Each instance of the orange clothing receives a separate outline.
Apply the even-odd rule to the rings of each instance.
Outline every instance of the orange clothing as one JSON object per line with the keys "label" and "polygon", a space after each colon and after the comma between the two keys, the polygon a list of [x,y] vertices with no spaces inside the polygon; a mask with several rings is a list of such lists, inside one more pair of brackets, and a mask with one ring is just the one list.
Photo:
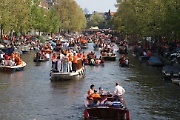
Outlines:
{"label": "orange clothing", "polygon": [[92,96],[94,92],[94,90],[90,89],[89,89],[87,93],[88,94],[88,98],[90,99],[94,98]]}
{"label": "orange clothing", "polygon": [[56,60],[57,55],[55,54],[53,54],[52,58],[52,62],[55,58]]}
{"label": "orange clothing", "polygon": [[76,55],[80,58],[81,58],[81,54],[79,53]]}
{"label": "orange clothing", "polygon": [[83,54],[83,59],[86,59],[87,57],[86,53]]}
{"label": "orange clothing", "polygon": [[20,57],[16,57],[15,59],[15,63],[18,65],[22,64],[22,59],[21,61]]}
{"label": "orange clothing", "polygon": [[95,92],[91,89],[89,89],[87,93],[89,95],[93,94]]}
{"label": "orange clothing", "polygon": [[11,58],[14,58],[15,56],[15,54],[13,52],[11,55]]}
{"label": "orange clothing", "polygon": [[93,96],[91,97],[96,98],[100,98],[100,94],[96,93],[95,93],[91,95]]}
{"label": "orange clothing", "polygon": [[69,54],[68,57],[68,62],[72,61],[71,62],[73,61],[73,57],[72,54]]}
{"label": "orange clothing", "polygon": [[77,59],[78,59],[77,55],[74,55],[73,58],[73,63],[77,63]]}

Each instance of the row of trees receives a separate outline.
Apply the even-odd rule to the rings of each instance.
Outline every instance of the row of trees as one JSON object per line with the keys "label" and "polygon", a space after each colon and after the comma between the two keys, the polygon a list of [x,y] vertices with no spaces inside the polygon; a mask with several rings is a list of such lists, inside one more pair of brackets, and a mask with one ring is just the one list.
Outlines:
{"label": "row of trees", "polygon": [[71,31],[79,31],[85,28],[86,26],[86,19],[82,9],[80,7],[75,1],[76,0],[56,0],[56,4],[49,6],[45,8],[41,6],[42,7],[39,6],[41,1],[43,0],[1,0],[0,9],[0,20],[1,28],[5,33],[9,33],[11,31],[21,32],[25,33],[32,30],[36,30],[46,32],[58,32],[59,30],[64,31],[70,30]]}
{"label": "row of trees", "polygon": [[168,39],[175,39],[180,38],[180,4],[179,0],[127,0],[121,1],[123,0],[117,0],[118,4],[118,8],[117,12],[110,23],[114,24],[114,29],[118,31],[120,31],[126,34],[138,35],[147,36],[159,36],[172,37]]}

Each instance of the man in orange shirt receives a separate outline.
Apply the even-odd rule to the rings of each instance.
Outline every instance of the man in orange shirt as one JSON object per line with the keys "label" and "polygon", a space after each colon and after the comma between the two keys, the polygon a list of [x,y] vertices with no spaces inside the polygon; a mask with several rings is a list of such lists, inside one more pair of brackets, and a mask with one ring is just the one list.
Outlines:
{"label": "man in orange shirt", "polygon": [[72,67],[73,57],[72,53],[69,53],[68,56],[68,72],[72,72]]}
{"label": "man in orange shirt", "polygon": [[77,65],[77,60],[78,58],[75,52],[73,55],[73,65],[72,63],[73,71],[77,72],[76,71],[77,67],[76,69]]}

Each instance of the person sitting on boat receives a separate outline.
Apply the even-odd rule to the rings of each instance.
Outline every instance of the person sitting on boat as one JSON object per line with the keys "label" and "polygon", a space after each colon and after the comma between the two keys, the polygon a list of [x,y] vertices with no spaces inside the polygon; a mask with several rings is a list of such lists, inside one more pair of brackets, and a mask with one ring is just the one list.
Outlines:
{"label": "person sitting on boat", "polygon": [[88,100],[92,100],[93,97],[92,96],[94,92],[94,87],[96,87],[92,84],[91,86],[90,84],[90,88],[87,93],[88,96],[87,97]]}
{"label": "person sitting on boat", "polygon": [[123,53],[120,59],[119,58],[120,64],[126,63],[125,62],[125,55]]}
{"label": "person sitting on boat", "polygon": [[96,59],[95,62],[96,64],[100,64],[101,62],[101,60],[100,59]]}
{"label": "person sitting on boat", "polygon": [[90,64],[94,64],[95,62],[93,58],[90,59]]}
{"label": "person sitting on boat", "polygon": [[8,66],[14,66],[15,64],[14,59],[13,61],[10,57],[8,61]]}
{"label": "person sitting on boat", "polygon": [[96,99],[101,98],[100,94],[96,91],[98,90],[94,90],[94,93],[92,94],[92,98],[98,98]]}
{"label": "person sitting on boat", "polygon": [[16,56],[15,57],[15,61],[16,65],[18,65],[22,64],[22,60],[21,60],[19,55],[18,55]]}
{"label": "person sitting on boat", "polygon": [[145,51],[143,51],[143,56],[147,56],[147,52]]}
{"label": "person sitting on boat", "polygon": [[89,60],[87,58],[84,63],[85,64],[89,64]]}
{"label": "person sitting on boat", "polygon": [[100,55],[99,60],[101,60],[101,64],[102,63],[106,62],[102,59],[102,55],[101,57]]}
{"label": "person sitting on boat", "polygon": [[92,107],[99,106],[99,103],[97,99],[95,98],[94,97],[93,101],[88,104],[88,107]]}
{"label": "person sitting on boat", "polygon": [[0,63],[2,59],[3,61],[4,57],[4,54],[1,50],[0,53]]}
{"label": "person sitting on boat", "polygon": [[123,105],[121,101],[119,101],[119,96],[115,95],[114,98],[114,99],[111,103],[110,101],[111,106],[118,107],[123,107]]}
{"label": "person sitting on boat", "polygon": [[5,53],[4,58],[6,60],[8,60],[9,57],[7,53]]}
{"label": "person sitting on boat", "polygon": [[102,87],[99,87],[98,91],[96,92],[99,93],[101,96],[103,94],[103,90]]}
{"label": "person sitting on boat", "polygon": [[125,65],[128,66],[129,64],[129,60],[127,56],[125,60]]}
{"label": "person sitting on boat", "polygon": [[12,52],[10,57],[14,62],[15,58],[15,54],[16,53]]}

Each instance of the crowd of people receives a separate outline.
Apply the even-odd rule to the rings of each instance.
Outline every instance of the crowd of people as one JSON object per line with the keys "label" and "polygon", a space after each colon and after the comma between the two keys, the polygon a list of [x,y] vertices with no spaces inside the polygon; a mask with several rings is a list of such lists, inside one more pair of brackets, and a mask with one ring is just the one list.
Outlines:
{"label": "crowd of people", "polygon": [[54,53],[53,52],[52,59],[52,70],[58,72],[74,72],[72,71],[76,72],[77,68],[77,65],[79,58],[81,62],[82,67],[84,64],[84,62],[87,57],[86,53],[84,52],[77,52],[72,49],[68,49],[66,50],[60,50],[60,52]]}

